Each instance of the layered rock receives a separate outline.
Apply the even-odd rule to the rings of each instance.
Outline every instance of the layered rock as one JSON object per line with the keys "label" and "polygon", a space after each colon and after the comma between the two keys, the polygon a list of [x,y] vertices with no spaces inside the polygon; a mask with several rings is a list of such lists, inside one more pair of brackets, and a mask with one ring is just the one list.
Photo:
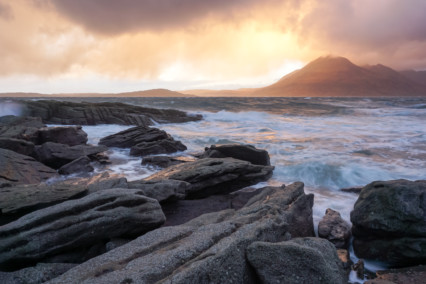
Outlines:
{"label": "layered rock", "polygon": [[188,115],[184,112],[176,110],[166,109],[155,109],[120,103],[90,103],[84,102],[80,103],[49,100],[40,100],[36,101],[19,101],[24,107],[24,115],[29,116],[41,117],[44,122],[50,124],[79,125],[114,124],[129,125],[151,125],[153,121],[164,123],[176,123],[181,122],[196,121],[202,118],[200,115],[192,116]]}
{"label": "layered rock", "polygon": [[247,248],[247,257],[250,263],[254,268],[262,283],[286,283],[290,284],[309,283],[338,284],[347,283],[347,279],[341,263],[337,255],[335,247],[329,241],[318,238],[296,238],[291,240],[277,243],[259,242],[255,242]]}
{"label": "layered rock", "polygon": [[4,138],[11,138],[20,139],[33,142],[36,142],[38,137],[38,130],[43,127],[45,127],[45,125],[39,117],[18,117],[10,115],[11,116],[6,116],[0,117],[0,136]]}
{"label": "layered rock", "polygon": [[190,183],[191,187],[186,192],[187,198],[200,198],[218,193],[228,193],[259,182],[264,181],[271,177],[274,167],[268,166],[254,165],[246,161],[238,160],[231,158],[207,158],[194,161],[169,167],[147,178],[146,180],[153,181],[157,181],[167,179],[180,180]]}
{"label": "layered rock", "polygon": [[347,249],[349,246],[351,235],[351,225],[344,220],[342,218],[339,212],[333,210],[328,208],[325,215],[321,220],[318,225],[318,235],[320,238],[324,238],[334,244],[336,248],[340,248]]}
{"label": "layered rock", "polygon": [[42,144],[46,142],[52,142],[56,143],[65,144],[71,146],[86,144],[88,140],[87,133],[83,131],[81,126],[71,127],[61,127],[45,127],[38,130],[37,144]]}
{"label": "layered rock", "polygon": [[70,270],[49,283],[213,283],[258,283],[255,273],[246,260],[246,248],[255,241],[277,242],[291,237],[314,236],[312,216],[313,195],[304,195],[303,183],[296,183],[284,188],[266,188],[248,202],[246,206],[237,211],[229,210],[203,215],[183,225],[172,227],[164,227],[148,233],[124,245],[88,261]]}
{"label": "layered rock", "polygon": [[202,158],[224,158],[229,157],[250,162],[250,163],[258,165],[263,165],[270,166],[270,159],[269,155],[267,151],[262,149],[258,149],[251,145],[229,144],[231,145],[213,145],[209,148],[205,148],[205,152],[203,153]]}
{"label": "layered rock", "polygon": [[137,126],[103,138],[100,140],[99,144],[110,147],[131,148],[130,155],[139,156],[157,154],[167,154],[179,151],[183,151],[187,149],[180,141],[176,141],[168,134],[166,132],[156,128],[152,128],[141,126]]}
{"label": "layered rock", "polygon": [[378,181],[371,183],[363,188],[351,214],[351,220],[353,224],[352,232],[354,237],[353,245],[356,255],[361,258],[375,259],[387,262],[394,266],[407,266],[426,262],[426,181],[392,180],[394,181]]}
{"label": "layered rock", "polygon": [[44,165],[31,157],[22,155],[10,150],[4,149],[0,149],[0,188],[8,185],[21,184],[26,184],[39,183],[53,177],[57,174],[55,170]]}
{"label": "layered rock", "polygon": [[35,151],[37,160],[53,168],[57,169],[81,157],[94,155],[109,150],[106,146],[77,145],[71,147],[67,145],[51,142],[48,142],[36,147]]}
{"label": "layered rock", "polygon": [[183,181],[173,180],[162,180],[155,182],[151,182],[142,180],[140,181],[136,181],[128,182],[128,188],[139,189],[144,195],[148,197],[153,198],[160,202],[169,201],[174,201],[185,198],[187,189],[191,186],[189,183]]}
{"label": "layered rock", "polygon": [[142,195],[137,189],[109,189],[96,192],[78,200],[72,200],[30,213],[15,221],[0,227],[0,269],[12,269],[39,261],[48,257],[83,248],[88,248],[105,240],[121,236],[130,237],[136,237],[163,224],[165,218],[158,201]]}

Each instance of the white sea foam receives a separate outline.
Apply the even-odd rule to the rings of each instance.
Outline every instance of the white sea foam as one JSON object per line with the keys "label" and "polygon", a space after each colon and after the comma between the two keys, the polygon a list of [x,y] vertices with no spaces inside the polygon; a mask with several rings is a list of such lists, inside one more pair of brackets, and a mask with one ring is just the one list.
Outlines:
{"label": "white sea foam", "polygon": [[13,115],[18,116],[22,114],[22,107],[20,104],[10,101],[0,101],[0,116]]}

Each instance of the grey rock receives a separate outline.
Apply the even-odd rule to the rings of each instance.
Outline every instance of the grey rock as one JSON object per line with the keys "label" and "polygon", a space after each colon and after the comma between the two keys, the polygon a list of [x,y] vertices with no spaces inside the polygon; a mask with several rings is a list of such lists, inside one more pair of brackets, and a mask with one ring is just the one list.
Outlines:
{"label": "grey rock", "polygon": [[371,183],[363,188],[351,214],[351,220],[353,224],[352,232],[354,237],[354,242],[353,242],[355,253],[359,258],[375,259],[387,262],[393,266],[405,266],[426,263],[426,181],[392,180],[394,181],[378,181]]}
{"label": "grey rock", "polygon": [[130,155],[135,156],[140,156],[160,154],[167,154],[174,153],[180,151],[184,151],[188,148],[180,142],[173,139],[174,138],[168,138],[170,139],[165,139],[153,142],[142,142],[132,147],[131,146]]}
{"label": "grey rock", "polygon": [[56,171],[40,163],[31,157],[22,155],[10,150],[4,149],[0,149],[0,188],[2,187],[19,184],[26,184],[39,183],[53,177],[57,175]]}
{"label": "grey rock", "polygon": [[153,120],[160,123],[175,123],[202,120],[201,115],[191,116],[182,111],[167,109],[157,109],[119,103],[110,103],[106,102],[100,103],[94,103],[80,102],[82,103],[49,100],[40,100],[36,101],[18,101],[24,107],[24,111],[23,115],[41,117],[43,122],[51,124],[76,125],[118,124],[123,125],[151,125]]}
{"label": "grey rock", "polygon": [[56,127],[45,127],[38,130],[38,138],[37,144],[42,144],[46,142],[52,142],[56,143],[65,144],[71,146],[86,144],[88,140],[87,133],[83,131],[81,126],[70,126],[66,127],[62,126]]}
{"label": "grey rock", "polygon": [[255,242],[247,247],[247,257],[250,263],[255,269],[262,283],[287,283],[291,284],[308,283],[340,284],[347,283],[348,280],[346,276],[341,263],[337,255],[335,247],[328,240],[317,238],[296,238],[291,240],[277,243],[259,242]]}
{"label": "grey rock", "polygon": [[0,283],[11,284],[38,284],[43,283],[52,279],[64,273],[70,269],[76,266],[78,264],[66,263],[40,263],[35,266],[22,269],[17,271],[11,272],[0,272]]}
{"label": "grey rock", "polygon": [[78,158],[67,164],[66,164],[58,169],[58,173],[63,175],[67,175],[81,172],[86,173],[94,171],[94,169],[90,164],[91,160],[87,156],[83,156],[79,158]]}
{"label": "grey rock", "polygon": [[270,166],[270,158],[268,153],[266,150],[258,149],[251,145],[228,144],[230,145],[213,145],[209,148],[205,148],[205,153],[201,156],[204,158],[222,158],[229,157],[250,162],[251,164]]}
{"label": "grey rock", "polygon": [[265,241],[276,242],[293,237],[305,236],[306,231],[313,237],[313,226],[312,215],[313,195],[304,195],[302,183],[296,183],[283,188],[265,188],[261,194],[250,200],[249,204],[237,211],[233,210],[227,210],[203,215],[183,225],[172,227],[164,227],[150,232],[126,244],[77,266],[49,283],[204,283],[258,283],[253,270],[246,260],[246,248],[255,241]]}
{"label": "grey rock", "polygon": [[37,160],[53,168],[57,169],[83,156],[89,156],[109,150],[106,146],[98,146],[84,145],[68,146],[68,145],[51,142],[48,142],[36,147],[35,151]]}
{"label": "grey rock", "polygon": [[349,223],[342,219],[340,213],[329,208],[326,211],[326,215],[322,218],[318,225],[318,234],[320,238],[324,238],[328,240],[335,245],[336,248],[342,248],[346,249],[349,247],[351,235],[351,226]]}
{"label": "grey rock", "polygon": [[363,282],[366,284],[405,284],[410,283],[408,284],[424,283],[426,276],[426,265],[419,265],[419,266],[403,268],[396,269],[382,270],[376,272],[377,278]]}
{"label": "grey rock", "polygon": [[156,182],[152,182],[142,180],[136,181],[128,182],[128,187],[141,190],[144,195],[148,197],[153,198],[160,202],[173,201],[186,198],[185,197],[186,190],[190,187],[189,183],[183,181],[173,180],[161,180]]}
{"label": "grey rock", "polygon": [[166,156],[145,156],[147,157],[143,157],[141,164],[143,165],[156,166],[162,168],[166,168],[170,166],[184,163],[196,161],[196,158],[192,157],[188,157],[178,156],[174,157]]}
{"label": "grey rock", "polygon": [[0,136],[4,138],[13,138],[20,139],[33,142],[36,142],[38,135],[38,130],[43,127],[45,127],[45,125],[39,117],[18,117],[10,115],[11,116],[6,116],[0,117]]}
{"label": "grey rock", "polygon": [[187,198],[200,198],[219,193],[228,193],[259,182],[264,181],[270,178],[274,167],[268,166],[254,165],[246,161],[238,160],[231,158],[206,158],[191,162],[172,166],[161,171],[147,178],[146,180],[155,181],[169,179],[185,181],[191,184],[191,186],[186,193]]}
{"label": "grey rock", "polygon": [[77,200],[71,200],[46,208],[28,214],[15,221],[0,227],[0,269],[11,269],[37,262],[49,257],[76,250],[90,247],[106,239],[120,237],[135,237],[160,226],[164,223],[165,218],[158,201],[144,196],[137,189],[120,189],[115,188],[99,191]]}
{"label": "grey rock", "polygon": [[34,154],[35,145],[32,142],[20,139],[10,138],[6,138],[0,137],[0,148],[7,149],[18,153],[23,155],[30,156]]}

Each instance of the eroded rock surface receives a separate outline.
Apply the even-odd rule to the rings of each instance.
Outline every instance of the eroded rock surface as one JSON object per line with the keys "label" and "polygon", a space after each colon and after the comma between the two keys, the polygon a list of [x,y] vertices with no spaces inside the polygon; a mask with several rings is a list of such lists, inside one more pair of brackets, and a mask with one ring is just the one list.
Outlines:
{"label": "eroded rock surface", "polygon": [[191,184],[191,186],[186,193],[187,198],[200,198],[219,193],[228,193],[259,182],[267,180],[271,177],[274,167],[270,166],[253,165],[249,162],[230,158],[206,158],[195,161],[169,167],[147,178],[146,180],[155,181],[167,179],[179,180],[187,182]]}
{"label": "eroded rock surface", "polygon": [[126,244],[77,266],[48,283],[182,283],[258,283],[255,273],[246,260],[246,248],[255,241],[277,242],[291,237],[314,236],[312,216],[313,195],[304,195],[303,183],[295,183],[284,188],[266,188],[248,202],[246,206],[237,211],[229,210],[203,215],[183,225],[172,227],[164,227],[150,232]]}

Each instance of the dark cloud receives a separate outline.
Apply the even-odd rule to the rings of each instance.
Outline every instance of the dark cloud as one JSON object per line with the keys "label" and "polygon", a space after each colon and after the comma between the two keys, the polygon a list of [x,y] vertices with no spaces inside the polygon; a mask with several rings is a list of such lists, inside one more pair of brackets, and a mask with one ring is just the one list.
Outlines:
{"label": "dark cloud", "polygon": [[2,3],[0,1],[0,18],[2,18],[6,20],[9,20],[13,18],[13,13],[12,9],[8,4]]}
{"label": "dark cloud", "polygon": [[[136,30],[159,30],[171,28],[182,27],[192,23],[198,19],[218,15],[224,19],[228,19],[234,17],[234,13],[251,6],[260,1],[252,0],[140,0],[60,0],[50,0],[59,12],[65,15],[72,20],[82,25],[87,29],[93,31],[108,34],[114,34],[130,32]],[[283,2],[276,0],[266,0],[264,4],[267,2]]]}

